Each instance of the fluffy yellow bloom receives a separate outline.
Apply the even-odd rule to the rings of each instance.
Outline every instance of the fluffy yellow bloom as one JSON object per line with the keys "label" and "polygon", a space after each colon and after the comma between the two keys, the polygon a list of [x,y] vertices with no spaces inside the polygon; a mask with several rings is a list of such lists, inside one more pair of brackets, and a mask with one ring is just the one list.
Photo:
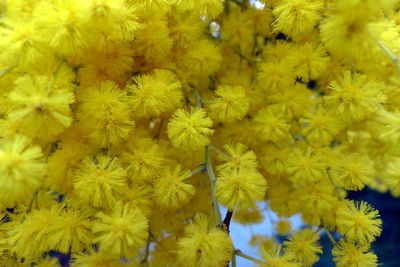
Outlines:
{"label": "fluffy yellow bloom", "polygon": [[317,23],[321,16],[321,12],[320,11],[323,7],[323,1],[317,0],[289,0],[285,1],[281,1],[273,10],[273,14],[277,17],[273,25],[275,31],[280,31],[290,36],[295,38],[312,30]]}
{"label": "fluffy yellow bloom", "polygon": [[285,253],[292,254],[295,259],[303,266],[311,266],[320,259],[317,254],[322,254],[322,246],[318,243],[319,239],[319,235],[314,230],[310,229],[303,229],[305,230],[298,231],[291,235],[289,239],[283,243],[285,247]]}
{"label": "fluffy yellow bloom", "polygon": [[240,86],[236,86],[220,85],[215,92],[216,97],[215,102],[210,105],[211,114],[210,115],[214,118],[223,123],[230,123],[235,121],[240,120],[246,115],[249,109],[250,102],[245,92],[244,88]]}
{"label": "fluffy yellow bloom", "polygon": [[307,43],[302,46],[297,47],[291,58],[294,70],[297,74],[297,76],[303,78],[303,80],[308,81],[311,79],[315,79],[319,77],[326,69],[328,65],[329,59],[324,50],[321,46],[315,47],[312,43]]}
{"label": "fluffy yellow bloom", "polygon": [[103,155],[99,155],[94,157],[87,157],[83,160],[75,174],[73,185],[75,192],[83,202],[91,205],[95,207],[110,207],[114,205],[115,201],[121,199],[122,192],[127,185],[126,173],[125,169],[121,166],[120,161],[116,158],[111,158]]}
{"label": "fluffy yellow bloom", "polygon": [[329,144],[342,127],[339,119],[330,112],[323,106],[319,106],[316,111],[306,113],[304,118],[300,120],[302,128],[302,132],[306,137],[308,139],[313,142],[323,144]]}
{"label": "fluffy yellow bloom", "polygon": [[256,200],[263,200],[267,187],[267,182],[263,176],[255,170],[243,169],[238,170],[232,170],[223,172],[218,176],[216,184],[216,194],[217,198],[221,204],[227,206],[229,210],[233,211],[236,205],[240,209],[245,209],[256,206]]}
{"label": "fluffy yellow bloom", "polygon": [[194,194],[196,189],[191,185],[183,181],[191,176],[191,172],[188,170],[183,170],[180,165],[176,165],[175,167],[171,166],[164,167],[164,170],[160,174],[154,185],[154,195],[158,203],[163,207],[178,207],[182,205],[187,203]]}
{"label": "fluffy yellow bloom", "polygon": [[366,116],[377,110],[378,104],[385,103],[386,97],[383,92],[385,87],[382,83],[371,80],[366,76],[361,74],[352,74],[347,70],[340,79],[332,82],[329,86],[330,92],[325,98],[326,102],[334,113],[338,116],[342,117],[343,120],[348,121],[358,121],[362,119]]}
{"label": "fluffy yellow bloom", "polygon": [[83,2],[72,0],[62,1],[59,0],[51,2],[47,1],[40,2],[36,7],[34,11],[34,22],[37,30],[36,34],[39,36],[40,40],[44,41],[48,46],[62,55],[81,55],[85,48],[87,48],[87,39],[85,38],[88,34],[88,30],[85,26],[88,21],[88,10]]}
{"label": "fluffy yellow bloom", "polygon": [[388,184],[392,194],[397,197],[398,196],[400,196],[400,158],[395,158],[390,162],[388,163],[387,168],[385,171],[384,183]]}
{"label": "fluffy yellow bloom", "polygon": [[183,57],[183,62],[186,68],[192,73],[203,76],[208,76],[216,72],[220,67],[221,62],[222,58],[219,50],[217,46],[213,43],[207,40],[202,40],[195,43],[188,53]]}
{"label": "fluffy yellow bloom", "polygon": [[[92,241],[91,222],[87,219],[90,214],[69,208],[67,211],[64,206],[55,204],[49,209],[34,210],[26,216],[24,221],[13,228],[10,232],[10,241],[12,245],[12,249],[19,257],[23,257],[32,260],[37,259],[43,253],[53,249],[64,253],[73,252],[77,252],[90,249]],[[32,242],[36,245],[32,246]]]}
{"label": "fluffy yellow bloom", "polygon": [[289,179],[294,183],[299,184],[306,184],[318,181],[326,177],[326,170],[324,165],[319,155],[318,155],[313,151],[309,148],[304,152],[297,148],[290,156],[288,160],[287,166],[287,170],[290,175]]}
{"label": "fluffy yellow bloom", "polygon": [[0,149],[0,201],[1,205],[12,207],[16,202],[24,201],[31,198],[35,190],[39,187],[46,172],[46,166],[43,160],[43,155],[40,147],[38,146],[31,145],[30,140],[24,136],[17,135],[1,144]]}
{"label": "fluffy yellow bloom", "polygon": [[378,211],[373,209],[370,205],[364,202],[357,202],[355,203],[349,202],[347,208],[340,209],[339,211],[337,220],[338,230],[340,233],[346,236],[348,240],[358,242],[359,244],[366,245],[374,241],[376,237],[380,235],[382,230],[381,228],[382,222],[380,218],[379,220],[379,215]]}
{"label": "fluffy yellow bloom", "polygon": [[84,123],[83,125],[88,132],[92,140],[98,145],[105,146],[119,142],[126,139],[135,122],[130,119],[130,112],[127,93],[119,89],[115,83],[111,81],[105,81],[94,87],[87,88],[79,94],[78,98],[80,102],[79,108],[78,117]]}
{"label": "fluffy yellow bloom", "polygon": [[193,108],[188,110],[179,109],[174,113],[172,118],[168,124],[168,136],[172,143],[175,147],[193,151],[199,150],[209,143],[209,136],[213,134],[214,130],[209,128],[212,126],[212,122],[203,109],[199,108]]}
{"label": "fluffy yellow bloom", "polygon": [[185,233],[183,237],[178,240],[177,247],[178,248],[177,253],[178,260],[181,264],[198,267],[205,267],[224,266],[230,259],[233,247],[232,242],[228,234],[224,231],[215,227],[209,228],[206,216],[198,216],[195,222],[190,224],[185,227]]}
{"label": "fluffy yellow bloom", "polygon": [[132,96],[130,102],[132,105],[134,116],[139,118],[144,117],[152,117],[159,116],[161,113],[174,111],[179,106],[183,96],[181,90],[181,85],[173,73],[167,70],[155,70],[154,74],[138,76],[134,78],[134,84],[128,86],[128,90],[132,92]]}
{"label": "fluffy yellow bloom", "polygon": [[365,155],[353,153],[354,154],[345,154],[343,158],[339,162],[337,167],[333,169],[332,174],[334,181],[335,179],[336,184],[343,187],[347,190],[360,190],[364,188],[364,186],[372,181],[375,173],[371,160]]}
{"label": "fluffy yellow bloom", "polygon": [[90,150],[86,147],[79,147],[76,145],[72,146],[66,146],[61,149],[57,150],[48,158],[47,167],[47,183],[55,191],[63,194],[67,193],[71,193],[73,190],[73,181],[75,172],[79,167],[81,160],[86,157],[90,154]]}
{"label": "fluffy yellow bloom", "polygon": [[133,181],[139,182],[140,181],[149,181],[153,179],[162,170],[164,161],[165,161],[162,149],[155,143],[151,139],[145,138],[131,138],[125,145],[124,150],[121,155],[121,160],[123,164],[126,168],[128,173],[128,178]]}
{"label": "fluffy yellow bloom", "polygon": [[261,247],[259,254],[260,254],[265,263],[262,263],[255,266],[260,267],[297,267],[301,266],[299,264],[295,262],[295,258],[293,258],[293,255],[288,254],[284,253],[284,252],[281,245],[279,245],[275,244],[272,249],[269,249],[265,247]]}
{"label": "fluffy yellow bloom", "polygon": [[139,249],[145,244],[148,233],[148,221],[139,209],[132,209],[118,201],[110,213],[99,212],[96,216],[99,219],[94,224],[92,229],[96,236],[94,242],[99,244],[101,252],[106,252],[128,258],[132,258]]}
{"label": "fluffy yellow bloom", "polygon": [[356,267],[363,266],[374,267],[378,266],[378,258],[373,252],[369,251],[369,245],[362,245],[345,240],[347,239],[343,239],[333,248],[332,253],[334,260],[338,267]]}
{"label": "fluffy yellow bloom", "polygon": [[247,148],[247,146],[241,143],[234,144],[228,144],[223,147],[226,152],[226,155],[230,157],[229,159],[222,155],[220,155],[219,159],[222,162],[215,168],[220,172],[230,171],[244,169],[248,169],[250,170],[257,169],[258,165],[255,153]]}
{"label": "fluffy yellow bloom", "polygon": [[8,115],[8,121],[16,122],[24,133],[30,137],[36,138],[47,141],[54,138],[58,134],[72,124],[72,118],[70,106],[74,101],[74,96],[69,90],[55,89],[49,88],[51,81],[49,77],[45,76],[32,76],[26,75],[16,79],[14,88],[9,95],[9,99],[12,109]]}
{"label": "fluffy yellow bloom", "polygon": [[292,227],[290,221],[286,219],[281,219],[276,223],[275,228],[275,229],[279,235],[287,235],[290,231]]}
{"label": "fluffy yellow bloom", "polygon": [[262,109],[258,112],[254,118],[254,125],[255,129],[259,135],[263,140],[277,142],[287,137],[288,137],[291,126],[288,121],[287,117],[283,109],[277,106],[269,106]]}

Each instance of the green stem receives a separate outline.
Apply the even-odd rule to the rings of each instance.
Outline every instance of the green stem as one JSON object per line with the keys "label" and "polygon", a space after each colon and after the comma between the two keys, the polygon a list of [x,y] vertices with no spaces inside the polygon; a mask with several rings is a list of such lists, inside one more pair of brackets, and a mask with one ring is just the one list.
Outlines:
{"label": "green stem", "polygon": [[18,56],[15,63],[14,64],[9,66],[5,68],[1,71],[0,72],[0,78],[4,77],[6,75],[11,71],[17,66],[18,66],[20,58],[20,56]]}
{"label": "green stem", "polygon": [[231,262],[231,266],[234,267],[238,266],[236,264],[236,255],[234,251],[232,254]]}
{"label": "green stem", "polygon": [[148,266],[148,258],[150,251],[150,241],[151,237],[150,233],[149,233],[146,244],[145,254],[143,259],[142,262],[143,263],[147,264],[145,265]]}
{"label": "green stem", "polygon": [[223,227],[222,218],[221,220],[221,215],[216,197],[216,193],[215,186],[216,178],[212,168],[209,150],[210,150],[210,145],[206,145],[205,148],[205,161],[207,173],[209,177],[210,181],[211,190],[212,198],[212,202],[214,214],[217,221],[217,226],[219,227]]}
{"label": "green stem", "polygon": [[330,241],[333,245],[336,245],[336,242],[334,238],[330,232],[327,228],[324,228],[325,231]]}
{"label": "green stem", "polygon": [[64,60],[61,60],[61,61],[53,72],[49,83],[47,87],[47,93],[51,93],[50,92],[54,84],[58,74],[60,70],[62,65],[64,62]]}
{"label": "green stem", "polygon": [[237,255],[238,256],[254,262],[257,263],[261,264],[265,264],[266,263],[262,261],[248,255],[243,253],[242,251],[237,249],[236,251],[235,249],[235,255]]}
{"label": "green stem", "polygon": [[233,160],[233,158],[228,155],[220,150],[216,147],[213,145],[211,144],[209,145],[212,150],[223,157],[224,158],[228,160]]}
{"label": "green stem", "polygon": [[397,71],[400,75],[400,64],[399,59],[384,43],[380,41],[378,41],[378,44],[379,46],[385,53],[390,59],[393,63],[396,68]]}
{"label": "green stem", "polygon": [[201,108],[202,106],[202,99],[197,89],[193,89],[193,91],[192,92],[195,98],[196,103],[196,107]]}
{"label": "green stem", "polygon": [[201,163],[200,165],[191,171],[191,176],[192,176],[204,170],[205,168],[205,163]]}

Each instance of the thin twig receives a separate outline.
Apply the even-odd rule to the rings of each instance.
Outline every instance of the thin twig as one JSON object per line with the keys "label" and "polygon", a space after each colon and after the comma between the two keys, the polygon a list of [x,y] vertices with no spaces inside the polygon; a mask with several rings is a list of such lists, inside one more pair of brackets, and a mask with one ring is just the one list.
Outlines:
{"label": "thin twig", "polygon": [[333,245],[336,245],[336,241],[330,232],[327,228],[324,228],[325,231],[330,241]]}
{"label": "thin twig", "polygon": [[51,76],[50,81],[47,87],[47,92],[48,94],[51,90],[54,84],[58,74],[60,70],[62,65],[64,62],[64,60],[61,60],[61,61],[57,66],[55,70],[53,72]]}
{"label": "thin twig", "polygon": [[228,210],[223,221],[224,224],[226,228],[227,233],[229,234],[230,232],[230,223],[233,215],[233,211],[230,211]]}
{"label": "thin twig", "polygon": [[254,262],[257,263],[261,264],[265,264],[266,263],[253,257],[243,253],[241,250],[237,249],[235,251],[235,255],[237,255],[238,256]]}
{"label": "thin twig", "polygon": [[205,163],[201,163],[200,165],[191,171],[191,176],[192,176],[200,172],[205,170],[206,166],[205,167]]}
{"label": "thin twig", "polygon": [[378,41],[378,44],[379,46],[385,53],[390,59],[393,63],[396,68],[397,71],[400,76],[400,64],[399,59],[384,43],[380,41]]}
{"label": "thin twig", "polygon": [[209,154],[210,146],[206,144],[205,149],[205,161],[207,173],[209,177],[210,181],[211,190],[212,198],[212,202],[214,214],[216,218],[218,227],[223,227],[222,218],[221,220],[221,215],[216,197],[216,193],[215,186],[216,179],[211,163],[210,152]]}

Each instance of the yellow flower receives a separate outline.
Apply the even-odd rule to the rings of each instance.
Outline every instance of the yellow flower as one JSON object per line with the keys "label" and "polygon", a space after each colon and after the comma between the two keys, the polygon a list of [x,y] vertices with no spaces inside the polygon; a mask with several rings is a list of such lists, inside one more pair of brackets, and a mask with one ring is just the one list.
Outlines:
{"label": "yellow flower", "polygon": [[70,126],[73,120],[72,118],[70,106],[74,101],[74,96],[70,91],[56,88],[49,89],[50,78],[46,76],[32,76],[26,75],[16,79],[14,88],[9,95],[9,99],[12,109],[8,115],[8,120],[15,122],[19,125],[21,131],[30,137],[48,141],[52,139],[66,128]]}
{"label": "yellow flower", "polygon": [[174,111],[178,107],[180,106],[183,96],[181,90],[181,85],[172,72],[166,70],[156,69],[153,74],[138,76],[134,78],[134,84],[128,86],[128,90],[132,92],[132,96],[130,102],[132,105],[134,116],[139,118],[144,117],[146,118],[159,116],[161,113]]}
{"label": "yellow flower", "polygon": [[226,155],[230,157],[229,159],[224,156],[218,154],[219,158],[221,162],[216,168],[218,172],[223,172],[231,170],[248,169],[253,170],[257,169],[258,165],[255,153],[251,150],[249,150],[247,146],[241,143],[234,144],[228,144],[223,147],[226,152]]}
{"label": "yellow flower", "polygon": [[100,212],[95,216],[99,219],[94,224],[92,229],[97,237],[93,241],[99,244],[101,252],[105,252],[128,258],[132,258],[139,249],[144,246],[148,235],[148,222],[146,218],[139,209],[132,209],[127,206],[119,202],[114,206],[111,212],[107,213]]}
{"label": "yellow flower", "polygon": [[269,106],[260,110],[256,115],[253,120],[255,129],[259,135],[263,140],[277,142],[287,137],[288,137],[291,126],[285,113],[283,109],[277,106]]}
{"label": "yellow flower", "polygon": [[211,103],[209,107],[211,112],[211,116],[219,121],[223,123],[231,123],[242,119],[247,113],[249,109],[250,102],[247,96],[243,87],[239,86],[220,85],[215,92],[216,98],[215,103]]}
{"label": "yellow flower", "polygon": [[287,165],[287,170],[290,175],[289,179],[294,183],[299,184],[306,184],[318,181],[326,177],[326,170],[324,165],[320,157],[308,147],[307,151],[301,151],[300,149],[296,149],[289,157]]}
{"label": "yellow flower", "polygon": [[213,134],[214,130],[209,128],[212,126],[212,122],[203,109],[199,108],[193,108],[189,110],[178,109],[174,114],[172,118],[168,124],[168,136],[172,143],[175,147],[180,148],[191,151],[199,150],[209,143],[209,136]]}
{"label": "yellow flower", "polygon": [[374,241],[376,237],[380,235],[382,230],[381,228],[382,222],[379,218],[379,214],[377,210],[375,210],[368,204],[364,202],[355,202],[357,203],[348,202],[348,207],[341,209],[338,213],[337,224],[339,233],[345,235],[348,240],[357,242],[363,245],[367,245]]}
{"label": "yellow flower", "polygon": [[290,254],[295,258],[297,262],[301,263],[301,266],[311,266],[320,259],[317,254],[322,254],[322,246],[318,243],[319,237],[318,233],[311,229],[304,229],[297,232],[290,236],[288,240],[284,242],[285,249],[285,253]]}
{"label": "yellow flower", "polygon": [[290,221],[286,219],[281,219],[276,223],[275,227],[276,231],[278,234],[283,236],[289,234],[290,231],[292,226]]}
{"label": "yellow flower", "polygon": [[171,166],[164,166],[164,170],[160,174],[154,185],[154,195],[158,203],[163,207],[170,207],[172,208],[181,206],[187,203],[194,194],[196,189],[191,185],[183,181],[191,176],[191,172],[188,170],[183,170],[180,165],[176,165],[175,167]]}
{"label": "yellow flower", "polygon": [[102,155],[94,157],[87,157],[83,160],[75,174],[73,184],[75,192],[81,201],[96,207],[110,207],[114,205],[115,201],[121,199],[122,192],[127,185],[126,172],[121,166],[120,161],[116,158],[112,158]]}
{"label": "yellow flower", "polygon": [[333,168],[332,175],[336,185],[342,186],[347,190],[359,190],[363,189],[365,185],[371,183],[373,179],[375,172],[373,165],[370,159],[365,155],[353,153],[354,154],[344,154],[342,159],[339,162],[337,167]]}
{"label": "yellow flower", "polygon": [[378,266],[378,258],[373,252],[369,251],[369,245],[363,245],[349,241],[344,238],[333,248],[332,253],[334,260],[338,267],[356,267],[363,266],[374,267]]}
{"label": "yellow flower", "polygon": [[261,247],[260,252],[260,254],[265,263],[261,263],[255,266],[260,267],[297,267],[301,266],[299,264],[295,262],[295,258],[293,258],[293,255],[284,253],[283,248],[282,250],[282,245],[275,244],[272,249],[269,249],[265,247]]}
{"label": "yellow flower", "polygon": [[115,83],[111,81],[105,81],[93,87],[86,88],[80,93],[78,98],[80,102],[78,114],[79,120],[83,122],[82,126],[86,129],[93,142],[101,146],[106,146],[117,143],[127,138],[130,131],[135,123],[130,118],[130,112],[127,93],[119,89]]}
{"label": "yellow flower", "polygon": [[302,34],[310,32],[317,23],[321,16],[321,12],[320,12],[323,7],[323,1],[317,0],[289,0],[285,1],[281,1],[273,10],[273,14],[277,17],[274,23],[273,22],[274,31],[280,31],[290,36],[295,38]]}
{"label": "yellow flower", "polygon": [[227,206],[229,210],[233,211],[236,205],[240,209],[245,209],[256,206],[256,200],[263,200],[264,198],[267,187],[267,182],[263,176],[255,170],[243,169],[231,170],[222,172],[218,177],[216,183],[216,195],[219,202],[223,205]]}
{"label": "yellow flower", "polygon": [[147,138],[131,138],[125,145],[124,150],[121,154],[121,160],[123,164],[126,168],[128,173],[128,178],[135,182],[147,181],[151,181],[162,170],[165,159],[164,158],[163,152],[159,145],[155,143],[151,139]]}
{"label": "yellow flower", "polygon": [[46,172],[46,166],[43,160],[43,155],[40,147],[31,145],[30,140],[22,136],[18,135],[4,142],[0,147],[0,201],[1,205],[5,205],[11,207],[17,203],[31,198],[35,190],[39,187]]}
{"label": "yellow flower", "polygon": [[195,222],[186,226],[184,236],[178,240],[177,247],[177,254],[178,260],[181,264],[189,266],[208,267],[222,266],[226,264],[231,257],[232,249],[232,242],[228,234],[224,231],[215,227],[209,228],[208,225],[208,219],[204,216],[200,216],[196,218]]}
{"label": "yellow flower", "polygon": [[352,74],[347,70],[340,79],[332,82],[329,86],[330,92],[325,98],[328,107],[337,115],[347,122],[363,120],[362,119],[366,116],[377,110],[379,104],[386,102],[386,97],[383,92],[385,88],[384,84],[369,79],[366,75],[358,74]]}

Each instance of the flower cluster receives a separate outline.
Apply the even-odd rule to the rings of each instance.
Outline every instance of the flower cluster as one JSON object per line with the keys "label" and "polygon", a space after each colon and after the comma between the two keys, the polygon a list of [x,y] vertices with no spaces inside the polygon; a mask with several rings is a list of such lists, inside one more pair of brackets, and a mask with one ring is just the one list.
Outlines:
{"label": "flower cluster", "polygon": [[[400,59],[400,2],[395,0],[39,0],[4,0],[0,5],[0,266],[59,266],[58,262],[49,257],[49,250],[69,254],[71,266],[179,266],[213,267],[234,266],[238,255],[261,267],[313,266],[322,252],[319,235],[326,232],[334,246],[331,254],[338,267],[378,266],[378,259],[370,247],[382,231],[379,212],[367,203],[347,200],[347,191],[357,191],[366,187],[400,197]],[[259,255],[246,255],[231,241],[230,220],[249,225],[269,220],[260,209],[260,201],[280,217],[274,224],[276,233],[288,236],[281,243],[265,233],[255,233],[250,243],[258,248]],[[299,213],[306,227],[301,230],[292,230],[288,218]],[[334,241],[331,232],[338,232],[343,238]],[[227,214],[221,214],[220,206],[227,208]]]}

